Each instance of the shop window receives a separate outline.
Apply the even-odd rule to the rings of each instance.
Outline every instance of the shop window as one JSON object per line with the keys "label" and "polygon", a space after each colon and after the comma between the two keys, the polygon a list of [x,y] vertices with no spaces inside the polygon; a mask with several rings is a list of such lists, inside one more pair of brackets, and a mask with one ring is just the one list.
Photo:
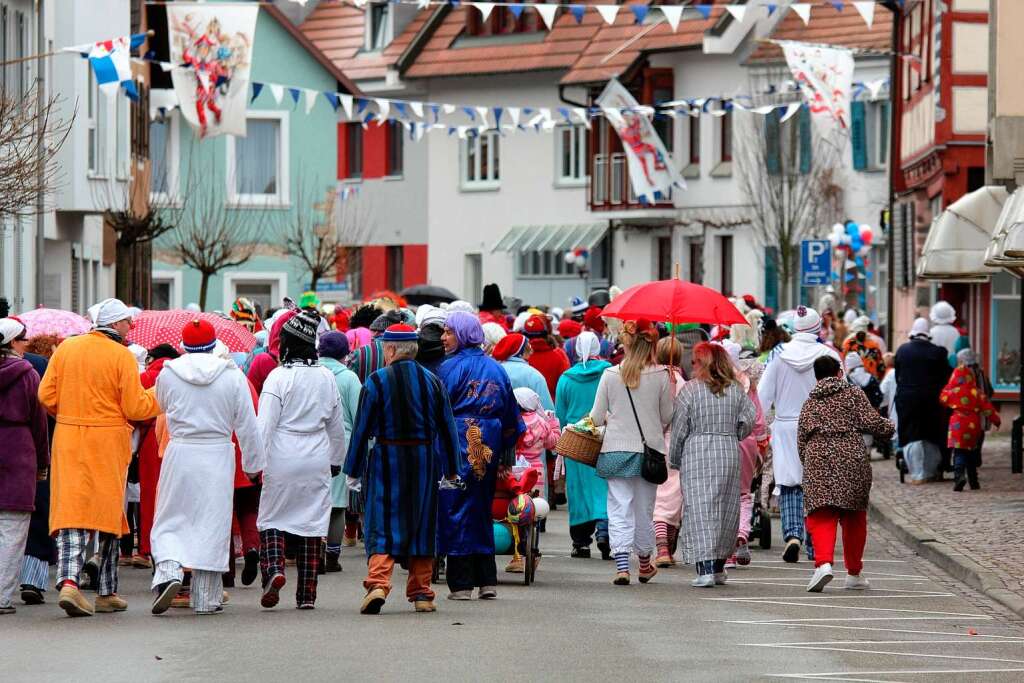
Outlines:
{"label": "shop window", "polygon": [[1020,323],[1021,307],[1021,280],[1003,271],[992,276],[992,311],[991,360],[990,379],[995,389],[1006,391],[1017,391],[1019,387],[1021,364],[1021,327]]}

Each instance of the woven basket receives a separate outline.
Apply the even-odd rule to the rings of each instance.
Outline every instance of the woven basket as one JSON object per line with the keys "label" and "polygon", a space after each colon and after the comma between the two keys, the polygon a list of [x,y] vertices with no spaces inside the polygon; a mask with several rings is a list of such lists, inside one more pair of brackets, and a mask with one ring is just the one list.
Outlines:
{"label": "woven basket", "polygon": [[602,443],[602,438],[582,433],[572,429],[565,429],[557,442],[554,451],[564,457],[589,466],[596,466]]}

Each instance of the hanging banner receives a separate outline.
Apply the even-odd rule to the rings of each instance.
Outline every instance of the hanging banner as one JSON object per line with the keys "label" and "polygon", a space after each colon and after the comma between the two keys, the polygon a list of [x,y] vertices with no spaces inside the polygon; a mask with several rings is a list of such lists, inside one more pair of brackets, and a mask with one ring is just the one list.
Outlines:
{"label": "hanging banner", "polygon": [[667,196],[673,186],[686,189],[685,181],[675,167],[650,119],[641,109],[649,111],[650,107],[641,108],[629,91],[614,77],[607,85],[596,102],[605,114],[622,141],[626,155],[630,178],[635,194],[645,202],[652,203]]}
{"label": "hanging banner", "polygon": [[172,70],[171,75],[183,116],[202,139],[227,134],[245,137],[246,133],[246,109],[249,91],[250,70],[259,4],[241,6],[233,3],[229,5],[208,4],[181,6],[167,5],[169,33],[170,61],[181,66]]}
{"label": "hanging banner", "polygon": [[850,127],[850,106],[854,61],[852,50],[844,48],[831,48],[789,41],[774,41],[783,49],[787,63],[807,102],[813,118],[823,134],[827,132],[836,125],[847,132]]}

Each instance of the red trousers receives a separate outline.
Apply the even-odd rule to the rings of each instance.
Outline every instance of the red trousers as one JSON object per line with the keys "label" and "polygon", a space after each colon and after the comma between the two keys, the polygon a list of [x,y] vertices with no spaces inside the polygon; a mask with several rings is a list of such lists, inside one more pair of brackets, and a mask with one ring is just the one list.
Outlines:
{"label": "red trousers", "polygon": [[[406,595],[409,601],[420,600],[434,600],[435,594],[431,587],[431,581],[433,570],[433,556],[414,556],[407,558],[408,574]],[[395,558],[385,554],[373,554],[368,559],[368,574],[362,585],[369,591],[378,588],[383,589],[387,595],[391,589],[391,576],[395,563]]]}
{"label": "red trousers", "polygon": [[863,568],[863,554],[866,542],[867,530],[867,512],[863,510],[855,511],[829,507],[823,507],[815,510],[806,516],[806,527],[810,534],[814,551],[816,568],[826,563],[833,564],[836,537],[838,524],[842,526],[843,557],[847,574],[858,576]]}

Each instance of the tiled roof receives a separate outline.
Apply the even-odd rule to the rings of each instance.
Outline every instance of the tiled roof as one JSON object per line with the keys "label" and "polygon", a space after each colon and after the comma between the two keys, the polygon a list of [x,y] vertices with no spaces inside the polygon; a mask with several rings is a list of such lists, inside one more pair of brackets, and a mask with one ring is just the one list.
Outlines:
{"label": "tiled roof", "polygon": [[[847,3],[841,13],[830,6],[812,5],[809,24],[805,26],[800,17],[791,11],[780,21],[771,35],[772,40],[792,40],[849,47],[885,50],[891,49],[891,41],[893,14],[879,4],[876,9],[872,26],[868,28],[856,8]],[[776,61],[784,61],[782,50],[776,45],[762,42],[748,59],[746,63]]]}
{"label": "tiled roof", "polygon": [[350,76],[341,69],[314,43],[289,20],[279,8],[268,4],[262,8],[285,29],[325,70],[329,72],[346,92],[352,94],[359,94],[358,88],[352,81]]}
{"label": "tiled roof", "polygon": [[602,21],[596,11],[588,11],[579,25],[570,13],[564,12],[557,18],[554,28],[536,42],[501,42],[496,39],[491,45],[486,38],[473,45],[452,47],[466,26],[467,13],[478,11],[465,6],[459,6],[449,10],[403,75],[410,78],[509,73],[570,68],[598,30]]}
{"label": "tiled roof", "polygon": [[613,25],[608,25],[598,16],[598,31],[562,80],[563,84],[601,83],[623,74],[637,61],[643,52],[693,48],[701,46],[705,32],[716,24],[725,10],[717,7],[713,8],[707,20],[695,16],[693,11],[687,11],[674,33],[668,23],[664,21],[652,28],[636,27],[633,13],[625,4],[620,10]]}
{"label": "tiled roof", "polygon": [[365,38],[365,11],[348,4],[336,3],[322,3],[313,11],[302,25],[300,30],[330,59],[353,80],[376,79],[385,77],[388,68],[397,61],[435,9],[421,9],[399,36],[381,52],[363,53]]}

